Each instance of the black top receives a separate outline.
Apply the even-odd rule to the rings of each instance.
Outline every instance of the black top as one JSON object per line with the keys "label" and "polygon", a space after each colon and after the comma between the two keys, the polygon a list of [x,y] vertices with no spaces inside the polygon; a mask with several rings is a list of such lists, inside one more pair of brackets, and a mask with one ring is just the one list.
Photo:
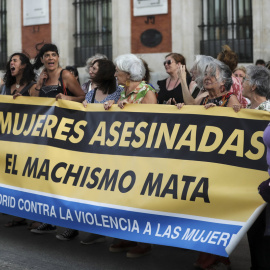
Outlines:
{"label": "black top", "polygon": [[225,94],[219,97],[213,98],[214,99],[209,99],[209,95],[203,98],[200,104],[201,105],[205,105],[209,103],[212,103],[216,105],[216,106],[227,107],[229,100],[233,94],[231,93],[225,93]]}
{"label": "black top", "polygon": [[[158,93],[158,103],[161,104],[165,104],[170,98],[174,98],[175,99],[177,103],[182,103],[184,102],[183,98],[182,89],[181,83],[175,88],[169,91],[167,90],[166,85],[166,80],[168,79],[164,79],[157,82],[157,83],[159,86],[160,91]],[[187,76],[187,83],[188,87],[191,81],[191,77],[188,73]]]}
{"label": "black top", "polygon": [[[17,92],[19,93],[23,96],[30,96],[29,91],[29,89],[37,82],[33,82],[33,81],[31,82],[24,87],[20,92]],[[2,90],[4,92],[1,94],[8,95],[15,95],[13,94],[17,93],[16,89],[11,93],[11,89],[5,86],[4,86]]]}
{"label": "black top", "polygon": [[49,97],[53,98],[57,96],[60,93],[70,96],[74,96],[64,85],[62,78],[62,73],[64,70],[63,68],[60,73],[60,76],[58,80],[59,81],[58,85],[49,85],[47,86],[43,84],[43,85],[40,90],[39,97]]}

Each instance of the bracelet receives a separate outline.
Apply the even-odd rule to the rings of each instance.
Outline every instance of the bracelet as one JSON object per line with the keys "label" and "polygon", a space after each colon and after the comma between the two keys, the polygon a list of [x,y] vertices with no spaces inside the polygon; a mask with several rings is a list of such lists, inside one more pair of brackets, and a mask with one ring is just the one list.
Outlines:
{"label": "bracelet", "polygon": [[36,91],[40,91],[40,89],[35,88]]}

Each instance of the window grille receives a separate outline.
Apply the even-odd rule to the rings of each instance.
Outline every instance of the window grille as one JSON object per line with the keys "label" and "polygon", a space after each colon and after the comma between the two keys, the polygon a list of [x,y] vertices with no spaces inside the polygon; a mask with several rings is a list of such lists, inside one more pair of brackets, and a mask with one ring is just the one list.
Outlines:
{"label": "window grille", "polygon": [[75,64],[78,66],[84,66],[87,59],[96,53],[104,54],[110,59],[112,59],[112,5],[111,0],[75,0],[73,4],[75,7],[75,19],[76,31],[74,35],[76,44],[75,47]]}
{"label": "window grille", "polygon": [[228,44],[231,48],[231,49],[237,53],[239,58],[239,62],[253,62],[253,46],[252,39],[253,41],[252,24],[252,0],[202,0],[202,23],[198,26],[201,28],[202,38],[200,45],[200,53],[204,55],[209,55],[216,58],[218,54],[221,50],[223,45]]}
{"label": "window grille", "polygon": [[4,69],[6,68],[7,58],[7,33],[6,28],[7,30],[6,23],[7,22],[6,15],[7,14],[6,7],[6,0],[0,0],[0,69]]}

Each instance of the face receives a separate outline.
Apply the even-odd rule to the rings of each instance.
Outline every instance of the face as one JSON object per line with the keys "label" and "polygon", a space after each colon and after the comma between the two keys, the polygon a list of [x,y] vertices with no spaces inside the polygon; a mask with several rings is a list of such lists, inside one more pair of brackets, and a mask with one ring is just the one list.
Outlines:
{"label": "face", "polygon": [[243,79],[245,76],[245,72],[241,70],[236,70],[234,73],[235,77],[237,77],[240,81],[242,84]]}
{"label": "face", "polygon": [[46,51],[41,59],[41,61],[44,65],[47,70],[53,70],[57,68],[58,68],[59,64],[59,57],[57,53],[53,51],[48,51],[47,53]]}
{"label": "face", "polygon": [[99,67],[97,61],[95,64],[90,66],[89,71],[90,79],[93,79],[96,75],[97,71],[98,73]]}
{"label": "face", "polygon": [[243,79],[242,84],[243,88],[242,95],[247,98],[250,98],[250,95],[252,91],[253,90],[251,85],[250,84],[250,80],[248,76],[246,75]]}
{"label": "face", "polygon": [[20,56],[19,55],[15,55],[11,58],[10,63],[10,68],[11,74],[13,77],[23,73],[24,67],[25,69],[25,63],[23,66],[20,59]]}
{"label": "face", "polygon": [[218,70],[217,69],[215,73],[209,68],[207,68],[205,72],[203,81],[203,85],[205,89],[205,90],[209,91],[213,90],[217,92],[218,90],[222,90],[221,89],[224,84],[224,83],[219,81],[219,76],[220,74]]}
{"label": "face", "polygon": [[180,63],[176,63],[176,61],[170,56],[166,57],[166,58],[164,62],[164,65],[165,69],[168,74],[172,74],[177,71],[179,67],[182,64]]}
{"label": "face", "polygon": [[117,79],[119,85],[125,85],[127,80],[129,80],[130,77],[129,74],[125,72],[118,69],[118,67],[116,67],[115,76]]}

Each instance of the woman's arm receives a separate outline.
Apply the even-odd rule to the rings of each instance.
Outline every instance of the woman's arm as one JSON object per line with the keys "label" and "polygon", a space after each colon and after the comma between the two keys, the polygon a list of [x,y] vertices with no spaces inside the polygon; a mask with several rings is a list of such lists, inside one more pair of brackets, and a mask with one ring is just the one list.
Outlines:
{"label": "woman's arm", "polygon": [[156,95],[153,91],[149,90],[145,96],[142,101],[142,104],[157,104],[157,100]]}
{"label": "woman's arm", "polygon": [[241,108],[241,105],[238,100],[236,96],[235,95],[231,95],[231,96],[228,102],[227,107],[231,107],[233,108],[235,112],[239,112]]}
{"label": "woman's arm", "polygon": [[62,99],[74,101],[81,102],[85,99],[85,94],[83,90],[81,88],[77,80],[69,71],[65,70],[62,73],[63,82],[66,88],[70,89],[68,90],[75,96],[68,96],[61,93],[56,96],[56,99]]}
{"label": "woman's arm", "polygon": [[34,84],[29,90],[29,95],[31,96],[35,96],[35,97],[39,96],[39,91],[35,89],[37,89],[37,84]]}
{"label": "woman's arm", "polygon": [[182,90],[184,103],[187,105],[198,105],[197,103],[192,96],[188,88],[186,78],[186,74],[185,65],[181,65],[178,70],[178,76],[181,81]]}

